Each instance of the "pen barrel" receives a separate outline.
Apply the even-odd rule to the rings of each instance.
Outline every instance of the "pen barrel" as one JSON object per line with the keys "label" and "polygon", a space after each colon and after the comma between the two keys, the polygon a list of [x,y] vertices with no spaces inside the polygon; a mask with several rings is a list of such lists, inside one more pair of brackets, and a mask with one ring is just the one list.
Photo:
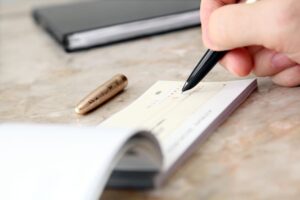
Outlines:
{"label": "pen barrel", "polygon": [[208,50],[203,57],[199,62],[197,66],[201,66],[202,67],[198,68],[198,72],[196,74],[196,79],[201,80],[203,79],[222,58],[226,53],[226,51],[219,51],[219,52]]}
{"label": "pen barrel", "polygon": [[115,96],[120,92],[125,89],[128,84],[128,80],[127,77],[121,74],[117,74],[109,80],[103,84],[101,85],[93,91],[87,96],[76,106],[75,111],[76,113],[81,114],[85,114],[96,108],[107,101]]}
{"label": "pen barrel", "polygon": [[217,51],[208,50],[204,55],[195,68],[188,79],[188,86],[191,88],[195,86],[208,74],[221,58],[225,55],[227,51],[223,51],[215,52]]}

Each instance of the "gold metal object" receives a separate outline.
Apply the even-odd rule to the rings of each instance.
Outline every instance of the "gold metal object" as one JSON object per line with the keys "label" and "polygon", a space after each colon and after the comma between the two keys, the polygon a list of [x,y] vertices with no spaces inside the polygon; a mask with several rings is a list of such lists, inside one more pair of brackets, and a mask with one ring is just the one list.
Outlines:
{"label": "gold metal object", "polygon": [[75,111],[77,113],[82,115],[87,113],[93,110],[98,107],[105,102],[109,100],[119,93],[120,92],[125,89],[128,84],[128,80],[126,76],[122,74],[117,74],[109,80],[97,88],[86,97],[76,106]]}

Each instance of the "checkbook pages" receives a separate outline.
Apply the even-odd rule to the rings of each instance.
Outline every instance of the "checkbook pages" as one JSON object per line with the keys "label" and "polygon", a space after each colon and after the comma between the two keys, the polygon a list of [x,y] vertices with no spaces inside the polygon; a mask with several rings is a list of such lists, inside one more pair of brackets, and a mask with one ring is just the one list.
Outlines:
{"label": "checkbook pages", "polygon": [[[159,174],[155,178],[154,185],[158,185],[163,182],[168,175],[185,159],[191,154],[193,150],[213,132],[257,87],[257,81],[254,79],[241,80],[226,82],[202,82],[192,90],[182,93],[181,90],[184,83],[173,81],[159,81],[155,84],[133,103],[110,118],[102,123],[99,127],[128,128],[146,130],[152,133],[158,140],[162,150],[163,156],[163,164]],[[120,175],[119,179],[121,180],[121,172],[127,171],[131,171],[131,178],[134,179],[142,178],[142,171],[146,171],[145,166],[139,164],[135,164],[136,159],[125,156],[117,166],[114,171],[120,173],[114,173]],[[122,186],[115,182],[109,186]],[[117,181],[118,177],[112,175]]]}

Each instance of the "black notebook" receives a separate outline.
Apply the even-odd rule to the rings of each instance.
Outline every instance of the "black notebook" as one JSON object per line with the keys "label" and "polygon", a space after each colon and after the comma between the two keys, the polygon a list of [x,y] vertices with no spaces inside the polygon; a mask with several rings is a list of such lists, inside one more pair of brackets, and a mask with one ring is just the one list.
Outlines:
{"label": "black notebook", "polygon": [[147,36],[173,31],[200,25],[199,9],[200,5],[200,0],[109,0],[100,0],[98,1],[93,1],[79,2],[53,6],[52,7],[36,8],[33,12],[33,16],[36,22],[42,26],[48,32],[63,46],[66,51],[71,51],[89,48]]}

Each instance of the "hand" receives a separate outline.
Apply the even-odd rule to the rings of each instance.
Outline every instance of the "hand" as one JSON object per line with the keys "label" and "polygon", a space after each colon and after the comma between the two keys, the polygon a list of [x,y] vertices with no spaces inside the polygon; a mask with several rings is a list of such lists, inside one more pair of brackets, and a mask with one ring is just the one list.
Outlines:
{"label": "hand", "polygon": [[258,77],[271,76],[273,81],[279,85],[291,87],[300,85],[300,0],[263,0],[250,4],[240,3],[236,0],[202,0],[201,5],[201,18],[204,44],[209,48],[215,50],[230,50],[221,61],[221,64],[234,74],[241,76],[247,76],[252,70]]}

